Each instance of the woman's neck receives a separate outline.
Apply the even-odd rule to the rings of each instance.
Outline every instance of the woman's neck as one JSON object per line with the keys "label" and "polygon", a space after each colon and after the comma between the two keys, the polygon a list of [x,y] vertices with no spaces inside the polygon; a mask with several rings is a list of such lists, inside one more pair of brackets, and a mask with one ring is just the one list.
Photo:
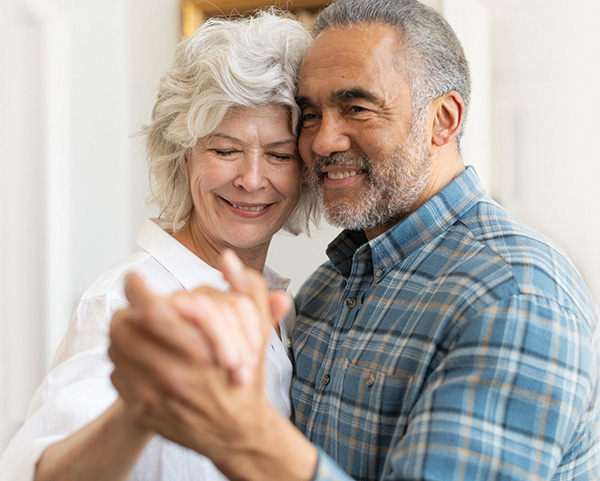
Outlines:
{"label": "woman's neck", "polygon": [[236,248],[235,246],[225,245],[214,241],[204,234],[203,230],[190,218],[182,228],[171,236],[197,256],[213,268],[219,269],[221,256],[225,249],[232,249],[246,266],[250,267],[260,272],[263,271],[267,256],[268,244],[258,246],[251,248]]}

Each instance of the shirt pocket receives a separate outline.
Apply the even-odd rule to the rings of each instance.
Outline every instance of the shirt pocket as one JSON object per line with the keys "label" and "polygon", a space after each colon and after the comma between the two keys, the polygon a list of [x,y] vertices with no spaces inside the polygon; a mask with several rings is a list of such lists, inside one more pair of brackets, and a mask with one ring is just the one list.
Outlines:
{"label": "shirt pocket", "polygon": [[356,479],[378,479],[383,469],[383,465],[394,443],[405,429],[407,416],[408,397],[411,391],[412,377],[386,373],[372,365],[346,359],[344,362],[340,393],[340,406],[338,424],[338,431],[341,438],[347,440],[346,447],[338,446],[339,462],[341,466],[347,466]]}

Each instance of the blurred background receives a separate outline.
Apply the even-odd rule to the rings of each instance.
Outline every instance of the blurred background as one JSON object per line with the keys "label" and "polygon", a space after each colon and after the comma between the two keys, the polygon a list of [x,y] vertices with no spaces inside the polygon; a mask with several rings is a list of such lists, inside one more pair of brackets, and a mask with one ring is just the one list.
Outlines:
{"label": "blurred background", "polygon": [[[236,8],[242,12],[261,3],[253,0],[231,0],[183,3],[179,0],[0,0],[0,452],[24,418],[31,396],[45,374],[79,296],[106,268],[136,249],[135,236],[143,219],[158,213],[144,204],[148,193],[148,177],[141,140],[136,135],[143,123],[148,123],[160,75],[169,66],[176,43],[205,16]],[[473,102],[463,143],[464,162],[475,165],[490,193],[513,213],[560,244],[578,267],[598,302],[600,295],[600,164],[598,122],[600,108],[600,3],[593,0],[426,0],[449,20],[461,38],[471,64],[474,84]],[[311,238],[279,235],[272,246],[268,263],[292,279],[294,290],[325,257],[324,248],[338,231],[325,225]],[[318,0],[287,2],[307,23],[323,2]]]}

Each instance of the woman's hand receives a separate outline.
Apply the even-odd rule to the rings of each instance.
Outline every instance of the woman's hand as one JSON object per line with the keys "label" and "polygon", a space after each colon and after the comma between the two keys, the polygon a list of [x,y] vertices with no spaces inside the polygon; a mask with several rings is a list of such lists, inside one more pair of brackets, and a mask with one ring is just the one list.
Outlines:
{"label": "woman's hand", "polygon": [[109,353],[115,364],[112,380],[140,423],[169,439],[209,457],[222,472],[231,479],[268,480],[311,480],[317,460],[317,451],[293,426],[270,405],[264,393],[263,370],[265,348],[273,320],[281,318],[291,305],[290,299],[283,293],[269,293],[266,283],[260,274],[245,267],[233,256],[227,253],[221,270],[233,289],[231,293],[222,293],[204,287],[191,293],[180,293],[171,298],[162,298],[151,293],[138,277],[129,277],[126,291],[132,307],[115,315],[111,328],[111,345]]}
{"label": "woman's hand", "polygon": [[[226,253],[221,270],[233,289],[227,294],[208,287],[201,287],[192,292],[180,292],[169,298],[158,296],[149,290],[139,276],[131,275],[126,278],[126,294],[132,306],[115,314],[111,327],[111,343],[109,354],[115,365],[112,381],[141,423],[174,441],[202,452],[212,422],[216,424],[213,430],[223,433],[220,423],[228,410],[231,418],[254,411],[264,404],[262,367],[266,344],[274,318],[280,319],[292,305],[289,297],[282,293],[269,293],[265,280],[258,272],[244,267],[233,253]],[[230,436],[240,436],[234,429]]]}

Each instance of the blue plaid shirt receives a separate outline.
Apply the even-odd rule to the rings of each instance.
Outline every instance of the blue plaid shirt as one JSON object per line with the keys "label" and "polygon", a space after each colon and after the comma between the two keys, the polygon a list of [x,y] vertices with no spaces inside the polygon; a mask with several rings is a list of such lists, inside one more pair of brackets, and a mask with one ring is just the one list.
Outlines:
{"label": "blue plaid shirt", "polygon": [[453,480],[466,479],[489,480],[543,479],[562,480],[600,480],[599,387],[598,311],[584,283],[566,256],[552,243],[514,218],[486,195],[473,168],[468,169],[403,222],[368,243],[362,232],[344,232],[327,248],[330,261],[322,265],[303,286],[297,298],[298,319],[294,335],[296,375],[292,391],[297,426],[321,451],[315,480]]}

